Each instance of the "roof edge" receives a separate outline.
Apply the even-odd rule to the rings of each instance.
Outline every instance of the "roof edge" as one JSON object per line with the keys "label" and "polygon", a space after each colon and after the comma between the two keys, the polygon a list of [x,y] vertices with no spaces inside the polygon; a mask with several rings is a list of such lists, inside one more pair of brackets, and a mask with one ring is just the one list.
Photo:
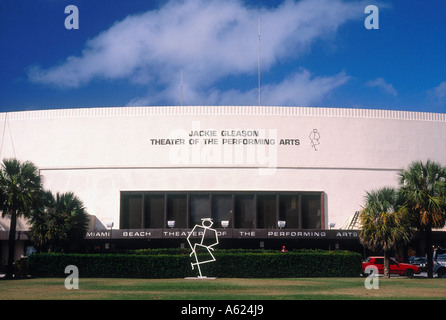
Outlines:
{"label": "roof edge", "polygon": [[138,107],[132,106],[130,107],[106,107],[63,109],[53,109],[11,112],[0,113],[0,119],[4,120],[7,119],[11,121],[18,120],[32,120],[37,119],[60,118],[97,117],[149,116],[174,116],[197,115],[236,116],[289,116],[330,117],[384,119],[446,122],[446,114],[439,113],[373,109],[339,108],[317,107],[279,106],[142,106]]}

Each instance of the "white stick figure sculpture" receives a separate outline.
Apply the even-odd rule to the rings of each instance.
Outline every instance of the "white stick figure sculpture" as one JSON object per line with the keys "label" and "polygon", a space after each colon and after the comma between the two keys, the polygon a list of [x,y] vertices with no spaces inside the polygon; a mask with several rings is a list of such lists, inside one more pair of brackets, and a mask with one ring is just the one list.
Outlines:
{"label": "white stick figure sculpture", "polygon": [[[202,225],[195,225],[190,233],[187,238],[188,243],[192,250],[190,256],[194,255],[196,263],[191,263],[192,270],[194,270],[194,266],[198,267],[199,274],[198,278],[207,278],[204,276],[202,276],[200,265],[201,264],[217,261],[211,252],[211,249],[213,252],[215,246],[219,243],[218,240],[217,231],[211,228],[213,223],[211,218],[202,219]],[[205,249],[209,255],[209,260],[199,261],[197,254],[197,250],[202,250],[200,249]],[[192,243],[190,238],[196,231],[198,235],[201,235],[201,241],[195,241]]]}

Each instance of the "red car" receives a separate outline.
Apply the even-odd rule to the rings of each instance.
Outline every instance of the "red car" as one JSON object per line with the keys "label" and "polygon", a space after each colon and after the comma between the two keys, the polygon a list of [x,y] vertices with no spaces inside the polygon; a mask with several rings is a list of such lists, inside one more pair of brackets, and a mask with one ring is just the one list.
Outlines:
{"label": "red car", "polygon": [[[396,261],[392,258],[390,258],[390,274],[405,275],[403,276],[411,277],[415,274],[418,274],[422,271],[415,265],[413,265],[404,263],[400,263]],[[379,274],[384,274],[384,257],[368,257],[365,262],[362,263],[362,273],[365,274],[365,270],[368,266],[373,265],[377,267]]]}

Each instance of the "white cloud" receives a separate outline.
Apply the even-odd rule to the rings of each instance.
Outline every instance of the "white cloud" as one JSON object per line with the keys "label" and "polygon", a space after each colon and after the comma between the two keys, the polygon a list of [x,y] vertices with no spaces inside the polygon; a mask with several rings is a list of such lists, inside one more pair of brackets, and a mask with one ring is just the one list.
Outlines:
{"label": "white cloud", "polygon": [[388,83],[382,78],[377,78],[373,80],[367,82],[366,85],[370,87],[376,87],[380,88],[386,92],[394,96],[397,96],[398,94],[393,85]]}
{"label": "white cloud", "polygon": [[301,72],[291,75],[279,84],[266,85],[264,89],[263,88],[265,98],[264,104],[273,105],[294,105],[307,106],[319,102],[334,89],[344,84],[349,80],[349,76],[342,72],[333,76],[324,76],[312,77],[310,73],[306,69]]}
{"label": "white cloud", "polygon": [[435,97],[439,100],[442,100],[446,98],[446,82],[441,82],[438,86],[434,88],[433,93]]}
{"label": "white cloud", "polygon": [[437,86],[433,88],[426,91],[427,96],[428,100],[427,100],[430,105],[436,107],[444,106],[446,103],[446,81],[443,81]]}
{"label": "white cloud", "polygon": [[[312,41],[333,35],[339,26],[350,20],[363,17],[361,4],[336,0],[319,0],[286,1],[276,8],[250,8],[235,0],[222,1],[218,0],[176,1],[172,0],[157,10],[129,16],[88,41],[80,56],[70,56],[61,64],[46,69],[36,66],[30,68],[28,74],[30,81],[68,88],[77,88],[86,85],[94,79],[114,80],[121,79],[156,89],[149,89],[148,96],[135,98],[129,103],[167,101],[179,103],[179,93],[179,75],[182,69],[185,75],[184,100],[190,104],[202,99],[216,103],[230,102],[237,98],[246,101],[257,101],[255,89],[242,92],[235,89],[221,92],[213,87],[216,82],[228,76],[251,75],[255,76],[257,72],[258,18],[261,17],[261,52],[262,70],[267,70],[283,59],[298,56],[309,49]],[[347,78],[345,74],[312,78],[307,71],[289,76],[278,84],[265,84],[265,99],[273,104],[289,101],[294,97],[301,97],[303,102],[315,100],[328,92],[313,90],[322,82],[326,88],[335,88]],[[297,94],[300,88],[307,88],[308,98],[302,98],[304,92]]]}
{"label": "white cloud", "polygon": [[[313,77],[307,69],[289,76],[280,82],[272,84],[267,84],[261,87],[261,99],[263,105],[279,105],[308,106],[320,102],[336,88],[346,83],[351,78],[342,72],[333,76],[323,76]],[[257,105],[258,101],[258,88],[242,91],[234,89],[222,92],[218,89],[212,88],[208,90],[197,90],[186,85],[183,89],[183,95],[187,97],[185,102],[190,105]],[[180,97],[179,87],[168,87],[167,89],[157,93],[147,94],[147,96],[134,99],[127,104],[129,105],[155,105],[169,97]]]}

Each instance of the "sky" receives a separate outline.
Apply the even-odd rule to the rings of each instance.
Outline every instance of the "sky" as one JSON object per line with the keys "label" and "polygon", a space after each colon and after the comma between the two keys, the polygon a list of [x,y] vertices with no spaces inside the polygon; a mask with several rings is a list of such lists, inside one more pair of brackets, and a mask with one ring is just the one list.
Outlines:
{"label": "sky", "polygon": [[[217,105],[264,105],[381,109],[446,113],[446,0],[389,0],[385,1],[325,0],[288,0],[282,1],[260,0],[169,0],[0,0],[0,112],[49,109],[130,106]],[[375,6],[373,11],[365,9],[370,5]],[[260,102],[259,97],[259,69],[260,73]]]}

